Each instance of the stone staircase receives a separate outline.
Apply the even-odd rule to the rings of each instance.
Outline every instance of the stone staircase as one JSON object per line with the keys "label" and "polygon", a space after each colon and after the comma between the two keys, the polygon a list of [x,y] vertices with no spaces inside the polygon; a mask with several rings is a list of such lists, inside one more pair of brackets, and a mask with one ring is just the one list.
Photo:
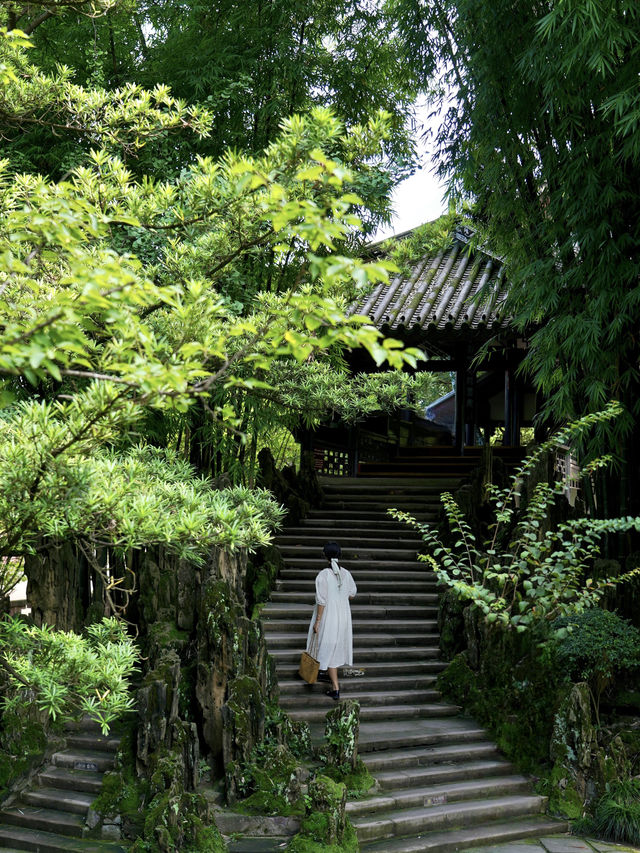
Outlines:
{"label": "stone staircase", "polygon": [[342,544],[342,562],[353,574],[359,593],[352,603],[354,634],[354,668],[341,674],[341,696],[361,702],[360,755],[379,785],[375,793],[347,805],[363,851],[408,853],[448,851],[565,831],[566,825],[544,817],[546,798],[533,794],[528,779],[516,773],[475,721],[460,714],[458,708],[442,701],[435,687],[436,675],[446,666],[439,654],[437,624],[437,589],[434,575],[415,556],[422,542],[405,526],[390,519],[385,510],[394,506],[408,511],[421,520],[436,520],[441,490],[454,489],[460,481],[442,476],[436,479],[326,478],[322,483],[326,499],[321,508],[313,510],[300,526],[286,529],[276,540],[285,562],[276,590],[263,612],[267,643],[277,665],[281,706],[295,719],[308,721],[315,741],[322,740],[325,713],[333,707],[333,701],[324,695],[327,684],[305,685],[296,676],[300,653],[304,648],[314,600],[314,578],[325,564],[321,546],[332,539]]}
{"label": "stone staircase", "polygon": [[88,827],[86,822],[90,807],[100,792],[105,771],[112,769],[120,740],[116,735],[102,736],[98,727],[89,721],[83,721],[65,732],[66,746],[53,754],[34,777],[30,785],[16,798],[0,808],[0,849],[11,851],[34,851],[38,853],[59,853],[63,851],[77,851],[83,853],[122,853],[126,849],[119,843],[86,838]]}

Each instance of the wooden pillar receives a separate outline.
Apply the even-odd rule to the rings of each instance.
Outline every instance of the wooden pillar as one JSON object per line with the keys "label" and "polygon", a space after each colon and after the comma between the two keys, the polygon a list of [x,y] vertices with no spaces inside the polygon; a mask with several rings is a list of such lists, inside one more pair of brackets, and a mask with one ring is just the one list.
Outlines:
{"label": "wooden pillar", "polygon": [[521,397],[519,385],[515,373],[515,368],[513,364],[509,363],[505,372],[505,421],[504,446],[520,447],[520,419]]}
{"label": "wooden pillar", "polygon": [[455,446],[456,452],[463,456],[464,453],[465,439],[465,424],[468,390],[466,363],[467,362],[463,361],[458,364],[456,371],[455,410]]}
{"label": "wooden pillar", "polygon": [[467,392],[465,422],[465,431],[466,445],[475,446],[475,432],[477,420],[477,390],[476,381],[477,375],[475,371],[470,371],[467,376]]}

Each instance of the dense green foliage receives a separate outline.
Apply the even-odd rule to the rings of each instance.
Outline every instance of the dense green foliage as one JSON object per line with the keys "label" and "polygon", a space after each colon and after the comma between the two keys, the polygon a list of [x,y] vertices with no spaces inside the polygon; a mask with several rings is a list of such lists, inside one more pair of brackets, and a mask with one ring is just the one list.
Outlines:
{"label": "dense green foliage", "polygon": [[[494,623],[520,632],[543,627],[543,634],[553,622],[552,632],[559,637],[568,630],[558,617],[575,614],[594,606],[612,584],[630,580],[640,574],[638,568],[614,577],[595,579],[588,576],[594,559],[599,553],[605,533],[640,530],[640,518],[631,517],[611,519],[576,518],[554,525],[549,523],[550,509],[567,484],[559,480],[551,486],[544,480],[536,484],[526,506],[520,511],[518,504],[522,482],[532,475],[539,460],[549,451],[572,444],[602,422],[607,422],[620,416],[620,405],[612,403],[602,412],[584,416],[533,450],[504,489],[489,483],[487,493],[494,520],[489,541],[481,545],[452,495],[445,491],[441,497],[454,543],[447,544],[441,540],[433,525],[418,522],[405,512],[390,510],[392,515],[418,529],[432,552],[420,556],[433,567],[440,582],[451,588],[461,600],[472,602],[479,607],[489,624]],[[611,458],[602,458],[593,462],[583,473],[608,464]]]}
{"label": "dense green foliage", "polygon": [[123,624],[114,618],[89,626],[84,637],[74,633],[29,625],[17,618],[0,620],[0,664],[8,674],[9,689],[4,692],[2,700],[2,712],[10,715],[35,699],[37,706],[55,721],[86,715],[100,724],[104,733],[108,732],[110,724],[124,713],[132,709],[134,700],[129,694],[129,680],[136,668],[138,653]]}
{"label": "dense green foliage", "polygon": [[639,145],[636,133],[640,114],[635,82],[640,64],[640,10],[632,0],[613,4],[599,0],[557,0],[541,6],[525,2],[476,2],[472,0],[440,0],[431,4],[397,0],[395,4],[408,50],[427,87],[438,70],[448,95],[454,94],[438,136],[443,172],[453,178],[453,195],[472,198],[497,250],[505,254],[512,288],[511,305],[520,323],[539,322],[530,363],[542,388],[550,395],[559,415],[581,412],[583,398],[592,406],[602,406],[614,387],[630,388],[637,349],[629,330],[637,320],[638,286],[634,248],[637,244]]}
{"label": "dense green foliage", "polygon": [[557,620],[553,626],[557,628],[570,628],[569,632],[559,641],[556,652],[558,665],[562,672],[573,681],[586,680],[589,684],[596,712],[598,713],[601,694],[611,683],[614,678],[624,673],[630,674],[640,668],[640,631],[614,612],[594,608],[578,614]]}
{"label": "dense green foliage", "polygon": [[576,822],[574,826],[574,831],[595,836],[609,841],[636,846],[640,844],[640,784],[637,779],[627,779],[610,783],[606,792],[596,803],[593,815]]}
{"label": "dense green foliage", "polygon": [[[316,106],[330,106],[350,126],[360,123],[382,107],[392,115],[390,136],[384,143],[384,165],[359,187],[372,204],[364,219],[372,223],[387,215],[391,177],[406,174],[415,159],[407,121],[411,115],[414,92],[410,69],[399,60],[400,48],[393,20],[383,2],[333,0],[275,0],[248,4],[231,0],[180,3],[118,0],[97,5],[107,12],[90,17],[62,4],[44,7],[52,12],[35,26],[39,16],[38,3],[21,9],[21,18],[11,14],[13,3],[1,4],[9,10],[10,26],[20,26],[33,36],[35,63],[51,74],[60,62],[70,67],[74,83],[111,92],[124,92],[134,84],[150,89],[170,87],[174,96],[205,109],[212,119],[208,134],[197,138],[160,132],[147,149],[135,151],[129,165],[140,175],[175,176],[198,155],[219,157],[229,147],[256,154],[276,138],[283,119]],[[17,166],[57,176],[81,162],[87,151],[84,138],[63,128],[53,129],[37,119],[41,112],[8,134],[8,152]]]}
{"label": "dense green foliage", "polygon": [[640,208],[640,102],[636,86],[640,65],[640,8],[634,0],[552,0],[541,5],[524,0],[434,0],[393,0],[407,55],[424,88],[443,106],[443,119],[436,137],[442,176],[449,178],[452,200],[472,200],[480,237],[505,259],[510,286],[508,306],[518,327],[527,329],[531,349],[524,365],[545,397],[547,412],[555,423],[601,408],[613,396],[623,401],[628,412],[612,426],[624,473],[618,484],[620,510],[628,512],[630,495],[635,495],[631,511],[637,512],[638,440],[629,434],[640,413],[637,366],[640,353],[636,331],[640,317],[637,222]]}

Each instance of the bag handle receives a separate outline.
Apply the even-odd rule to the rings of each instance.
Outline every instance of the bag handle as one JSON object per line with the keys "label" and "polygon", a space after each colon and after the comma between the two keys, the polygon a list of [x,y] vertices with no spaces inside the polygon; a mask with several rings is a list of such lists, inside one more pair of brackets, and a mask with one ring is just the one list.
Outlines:
{"label": "bag handle", "polygon": [[307,651],[312,657],[317,658],[317,654],[319,642],[318,636],[317,632],[313,632],[313,637],[311,641],[310,645]]}

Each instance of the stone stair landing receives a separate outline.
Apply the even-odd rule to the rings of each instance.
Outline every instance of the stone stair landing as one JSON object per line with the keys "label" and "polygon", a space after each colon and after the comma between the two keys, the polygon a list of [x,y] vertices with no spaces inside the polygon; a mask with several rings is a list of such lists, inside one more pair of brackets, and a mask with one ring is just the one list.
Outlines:
{"label": "stone stair landing", "polygon": [[285,564],[263,617],[269,650],[276,662],[281,706],[295,719],[308,721],[315,741],[323,738],[325,713],[335,705],[324,693],[327,684],[306,685],[296,677],[300,653],[304,648],[314,602],[314,576],[325,564],[321,548],[326,541],[337,540],[343,548],[342,563],[352,572],[359,591],[351,606],[354,630],[354,667],[341,673],[341,697],[357,699],[361,705],[359,753],[378,784],[375,793],[347,804],[348,811],[358,835],[363,853],[419,853],[424,850],[437,853],[565,831],[565,825],[544,817],[546,799],[533,793],[529,782],[500,754],[481,726],[441,698],[435,687],[436,675],[447,666],[440,656],[437,623],[437,591],[435,575],[416,557],[422,543],[411,530],[387,516],[387,508],[398,507],[427,522],[438,518],[441,489],[454,490],[460,481],[455,472],[440,470],[436,478],[323,478],[324,502],[297,526],[286,529],[276,540]]}

